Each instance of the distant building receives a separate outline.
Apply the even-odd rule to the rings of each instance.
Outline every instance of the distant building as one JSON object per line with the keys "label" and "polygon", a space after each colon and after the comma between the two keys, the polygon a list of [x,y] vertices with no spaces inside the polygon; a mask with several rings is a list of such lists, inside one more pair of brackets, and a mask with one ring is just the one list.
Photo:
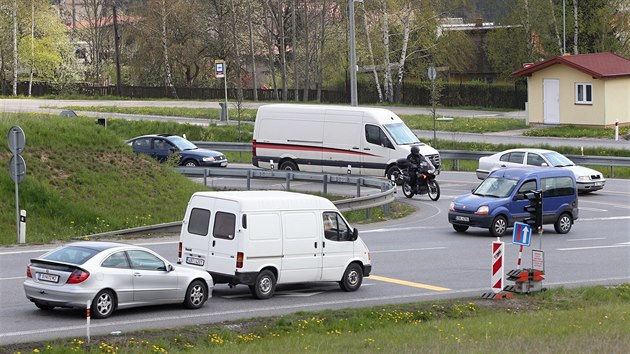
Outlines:
{"label": "distant building", "polygon": [[506,26],[498,26],[491,22],[483,22],[482,18],[478,17],[474,23],[464,23],[463,18],[446,18],[442,19],[438,29],[438,37],[444,33],[450,31],[462,31],[471,38],[474,43],[475,54],[474,56],[475,60],[467,65],[464,70],[458,71],[449,69],[445,71],[449,82],[467,82],[474,81],[490,83],[495,83],[499,74],[494,70],[487,57],[487,38],[489,33],[497,29],[508,27]]}

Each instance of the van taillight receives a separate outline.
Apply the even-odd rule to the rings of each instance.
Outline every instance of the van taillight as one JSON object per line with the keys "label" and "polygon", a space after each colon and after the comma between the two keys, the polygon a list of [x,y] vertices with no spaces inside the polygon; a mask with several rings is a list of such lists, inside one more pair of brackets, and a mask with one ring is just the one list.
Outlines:
{"label": "van taillight", "polygon": [[178,247],[178,258],[182,259],[182,252],[183,248],[182,248],[183,246],[181,241],[180,240]]}
{"label": "van taillight", "polygon": [[27,265],[26,272],[27,279],[28,278],[32,278],[32,274],[30,269],[30,265]]}
{"label": "van taillight", "polygon": [[252,156],[255,157],[256,155],[256,141],[254,138],[252,141]]}
{"label": "van taillight", "polygon": [[237,255],[236,267],[239,268],[243,268],[243,264],[244,254],[242,252],[238,252]]}
{"label": "van taillight", "polygon": [[76,269],[76,270],[72,272],[68,279],[66,283],[69,284],[76,284],[80,283],[84,281],[88,278],[90,274],[87,272],[83,271],[79,269]]}

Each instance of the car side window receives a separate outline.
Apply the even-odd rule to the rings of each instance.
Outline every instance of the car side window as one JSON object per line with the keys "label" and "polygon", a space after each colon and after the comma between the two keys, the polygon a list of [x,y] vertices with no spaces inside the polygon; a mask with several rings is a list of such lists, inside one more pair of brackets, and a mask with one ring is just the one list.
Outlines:
{"label": "car side window", "polygon": [[540,166],[542,166],[545,161],[539,154],[532,153],[528,153],[527,156],[527,165]]}
{"label": "car side window", "polygon": [[543,198],[552,197],[563,196],[567,196],[574,195],[575,191],[572,178],[567,176],[561,177],[554,177],[541,179],[541,183],[543,192]]}
{"label": "car side window", "polygon": [[365,127],[366,141],[369,143],[389,148],[393,148],[393,146],[388,138],[385,134],[380,127],[373,125],[367,124]]}
{"label": "car side window", "polygon": [[511,152],[509,156],[509,162],[513,163],[522,164],[523,162],[525,153],[523,152]]}
{"label": "car side window", "polygon": [[159,271],[165,271],[166,267],[165,263],[158,257],[148,252],[139,250],[130,250],[132,251],[127,251],[127,253],[131,262],[132,269],[144,270]]}
{"label": "car side window", "polygon": [[531,180],[524,182],[521,186],[518,191],[518,194],[522,194],[528,192],[532,190],[536,190],[536,180]]}
{"label": "car side window", "polygon": [[101,265],[102,267],[111,268],[128,269],[129,265],[125,252],[117,252],[108,257]]}
{"label": "car side window", "polygon": [[503,154],[500,158],[500,161],[505,162],[509,162],[510,154],[511,153],[505,153],[507,154]]}
{"label": "car side window", "polygon": [[168,150],[170,146],[170,144],[164,140],[162,139],[155,139],[154,142],[154,149],[160,151]]}
{"label": "car side window", "polygon": [[323,215],[324,235],[326,239],[333,241],[351,241],[351,235],[348,226],[338,214],[334,212],[324,212]]}
{"label": "car side window", "polygon": [[133,143],[133,147],[139,149],[149,149],[151,145],[151,141],[150,138],[142,138],[135,140]]}

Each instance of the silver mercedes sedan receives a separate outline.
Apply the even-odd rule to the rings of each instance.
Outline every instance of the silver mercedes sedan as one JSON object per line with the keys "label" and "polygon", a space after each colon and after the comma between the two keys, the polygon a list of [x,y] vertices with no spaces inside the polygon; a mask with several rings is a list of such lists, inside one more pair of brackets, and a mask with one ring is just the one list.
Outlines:
{"label": "silver mercedes sedan", "polygon": [[214,285],[212,278],[207,272],[173,265],[156,253],[146,248],[122,243],[89,241],[71,243],[48,252],[37,258],[31,260],[26,270],[27,278],[24,283],[25,296],[41,310],[51,310],[55,307],[80,308],[86,309],[89,304],[91,316],[97,318],[107,318],[117,309],[169,303],[182,303],[185,308],[200,309],[210,296]]}

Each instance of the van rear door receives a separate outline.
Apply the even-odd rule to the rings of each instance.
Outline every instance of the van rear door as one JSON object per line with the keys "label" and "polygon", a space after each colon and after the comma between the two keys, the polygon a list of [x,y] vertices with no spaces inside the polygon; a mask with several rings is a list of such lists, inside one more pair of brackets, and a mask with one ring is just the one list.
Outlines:
{"label": "van rear door", "polygon": [[210,229],[212,212],[214,209],[215,199],[201,196],[194,196],[191,200],[187,209],[182,225],[180,240],[182,244],[182,263],[189,265],[201,267],[205,270],[207,263],[207,257],[209,253],[210,241]]}
{"label": "van rear door", "polygon": [[210,235],[210,244],[206,268],[210,272],[232,275],[236,272],[236,260],[239,238],[236,234],[239,205],[234,201],[219,199],[215,199],[214,210],[211,220]]}

